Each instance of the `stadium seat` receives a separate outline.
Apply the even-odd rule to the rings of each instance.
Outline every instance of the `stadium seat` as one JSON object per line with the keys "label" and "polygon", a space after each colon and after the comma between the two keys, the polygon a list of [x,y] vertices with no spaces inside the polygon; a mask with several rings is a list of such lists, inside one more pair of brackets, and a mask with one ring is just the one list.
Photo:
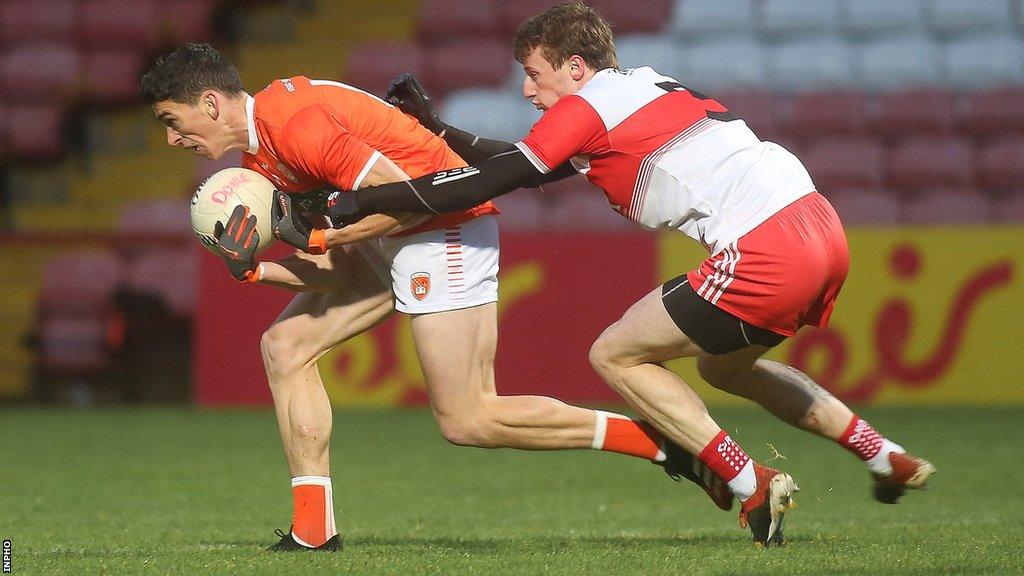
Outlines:
{"label": "stadium seat", "polygon": [[385,94],[391,81],[400,74],[408,72],[420,76],[428,92],[434,89],[422,76],[425,69],[425,60],[422,48],[414,42],[404,41],[362,42],[351,47],[348,54],[346,69],[343,77],[345,82],[380,96]]}
{"label": "stadium seat", "polygon": [[497,35],[499,22],[499,0],[475,0],[469,3],[462,0],[422,0],[419,4],[417,26],[417,35],[420,40],[428,44],[441,43],[453,38],[481,37],[486,38]]}
{"label": "stadium seat", "polygon": [[867,189],[840,189],[823,192],[838,214],[845,226],[886,225],[896,225],[902,222],[903,205],[899,197],[895,193],[877,188]]}
{"label": "stadium seat", "polygon": [[840,38],[813,38],[811,39],[800,39],[772,46],[767,59],[769,81],[775,87],[787,91],[850,86],[854,81],[853,65],[853,53],[849,45]]}
{"label": "stadium seat", "polygon": [[[182,318],[189,318],[195,310],[196,299],[198,259],[195,247],[191,243],[180,247],[151,248],[131,260],[126,271],[125,286],[135,292],[154,295],[162,299],[169,309]],[[174,282],[169,282],[167,278],[173,278]]]}
{"label": "stadium seat", "polygon": [[841,19],[841,4],[839,0],[817,0],[810,2],[803,0],[762,0],[758,28],[762,34],[768,37],[785,38],[800,36],[833,36],[838,32]]}
{"label": "stadium seat", "polygon": [[614,211],[609,204],[607,198],[600,189],[590,184],[581,176],[575,176],[544,187],[545,191],[552,197],[552,202],[546,213],[545,227],[560,231],[599,231],[636,230],[637,226]]}
{"label": "stadium seat", "polygon": [[139,81],[143,64],[142,54],[136,51],[122,49],[87,52],[81,58],[83,91],[88,103],[98,107],[122,106],[136,103],[139,99]]}
{"label": "stadium seat", "polygon": [[664,75],[673,77],[679,80],[686,77],[688,72],[684,65],[683,51],[670,35],[631,35],[616,39],[615,46],[620,68],[632,68],[644,66],[649,66]]}
{"label": "stadium seat", "polygon": [[29,162],[39,162],[56,160],[64,154],[66,145],[64,131],[64,111],[56,105],[34,105],[12,104],[7,109],[9,114],[7,123],[8,135],[7,143],[10,155],[13,159]]}
{"label": "stadium seat", "polygon": [[735,115],[743,119],[746,123],[756,134],[762,138],[775,133],[777,129],[777,107],[775,94],[766,90],[752,89],[751,90],[723,91],[717,91],[708,95],[719,102]]}
{"label": "stadium seat", "polygon": [[884,185],[886,155],[884,146],[876,139],[864,136],[852,136],[843,135],[819,138],[811,141],[801,151],[800,157],[819,191],[844,188],[874,188]]}
{"label": "stadium seat", "polygon": [[1011,0],[930,0],[930,18],[933,31],[941,36],[956,36],[966,33],[980,33],[984,34],[1004,32],[1009,32],[1012,26]]}
{"label": "stadium seat", "polygon": [[910,86],[937,85],[940,79],[939,49],[933,40],[926,36],[907,36],[898,38],[885,38],[874,40],[859,46],[855,51],[855,65],[856,79],[861,86],[871,89],[890,89],[905,88]]}
{"label": "stadium seat", "polygon": [[688,38],[707,36],[718,36],[722,34],[738,35],[751,35],[755,29],[755,12],[752,0],[717,0],[711,3],[704,0],[675,0],[669,30],[678,36]]}
{"label": "stadium seat", "polygon": [[779,99],[778,118],[778,129],[785,134],[802,137],[809,137],[836,134],[860,134],[865,132],[868,97],[864,92],[853,90],[836,90],[832,91],[812,91],[795,94],[790,97]]}
{"label": "stadium seat", "polygon": [[942,49],[942,67],[946,83],[958,87],[973,89],[980,87],[990,87],[1011,84],[1024,84],[1024,39],[1014,34],[1008,34],[995,36],[988,34],[969,38],[959,38],[945,44]]}
{"label": "stadium seat", "polygon": [[39,103],[44,102],[61,103],[70,100],[74,95],[79,78],[80,55],[74,45],[60,42],[42,42],[38,43],[22,43],[10,49],[0,63],[0,89],[4,92],[6,101]]}
{"label": "stadium seat", "polygon": [[881,0],[846,0],[843,21],[843,29],[854,37],[894,36],[908,34],[921,34],[925,29],[927,21],[924,2]]}
{"label": "stadium seat", "polygon": [[181,239],[190,239],[193,234],[187,217],[189,206],[188,198],[152,198],[131,200],[125,203],[121,210],[118,229],[121,234],[139,234],[147,236],[175,236]]}
{"label": "stadium seat", "polygon": [[556,3],[549,0],[519,0],[511,1],[505,0],[499,3],[499,19],[500,35],[509,46],[511,38],[520,25],[528,19],[546,10]]}
{"label": "stadium seat", "polygon": [[91,317],[105,314],[111,303],[111,299],[122,279],[123,269],[121,261],[114,253],[107,251],[95,251],[70,254],[55,257],[46,264],[42,277],[38,301],[39,310],[47,315],[66,317]]}
{"label": "stadium seat", "polygon": [[5,165],[8,158],[9,149],[8,138],[9,133],[10,113],[8,105],[0,100],[0,165]]}
{"label": "stadium seat", "polygon": [[482,137],[513,142],[520,140],[527,135],[533,123],[541,116],[526,99],[505,89],[467,89],[453,92],[445,101],[440,113],[445,122]]}
{"label": "stadium seat", "polygon": [[159,38],[161,42],[177,45],[182,43],[208,41],[214,37],[214,19],[217,0],[161,0],[157,17],[158,23]]}
{"label": "stadium seat", "polygon": [[65,41],[70,38],[75,24],[77,4],[74,0],[4,0],[0,5],[0,46],[6,45],[11,46],[26,42],[53,41]]}
{"label": "stadium seat", "polygon": [[920,135],[910,137],[897,143],[892,150],[889,166],[888,184],[898,189],[907,190],[941,187],[968,187],[972,181],[972,168],[973,152],[971,144],[967,139],[951,136],[946,137],[938,136]]}
{"label": "stadium seat", "polygon": [[995,222],[1007,224],[1024,224],[1024,188],[1018,188],[1014,190],[998,196],[994,199],[993,218]]}
{"label": "stadium seat", "polygon": [[37,353],[37,361],[41,369],[49,374],[77,374],[93,372],[104,369],[108,363],[111,334],[110,320],[102,317],[88,318],[57,318],[40,318],[36,327],[39,345]]}
{"label": "stadium seat", "polygon": [[497,198],[494,202],[501,211],[499,222],[503,230],[509,229],[528,230],[542,229],[545,225],[547,212],[552,208],[552,199],[538,189],[526,189],[516,191]]}
{"label": "stadium seat", "polygon": [[907,223],[920,225],[939,224],[983,224],[991,221],[993,214],[993,202],[989,197],[970,188],[956,188],[942,187],[942,188],[922,190],[905,201],[904,218]]}
{"label": "stadium seat", "polygon": [[978,149],[976,168],[977,183],[984,188],[998,190],[1016,189],[1024,185],[1024,135],[1009,135],[983,144]]}
{"label": "stadium seat", "polygon": [[106,49],[116,47],[131,47],[143,50],[149,50],[155,47],[159,37],[157,13],[158,9],[156,0],[81,0],[77,28],[77,36],[84,46]]}
{"label": "stadium seat", "polygon": [[662,32],[671,16],[672,8],[672,0],[643,0],[639,2],[624,2],[620,0],[591,0],[588,4],[598,11],[609,23],[615,36],[640,33],[655,34]]}
{"label": "stadium seat", "polygon": [[956,128],[956,103],[954,95],[951,91],[938,88],[920,88],[888,93],[879,95],[869,108],[868,123],[870,129],[878,134],[889,135],[906,135],[924,133],[950,133]]}
{"label": "stadium seat", "polygon": [[454,41],[429,47],[426,52],[424,65],[425,73],[424,83],[430,91],[442,94],[458,88],[496,86],[501,86],[506,80],[510,69],[515,62],[511,48],[507,42],[498,40],[475,40],[471,39]]}
{"label": "stadium seat", "polygon": [[1007,133],[1024,133],[1024,86],[970,92],[964,97],[959,120],[961,130],[976,135],[987,135]]}
{"label": "stadium seat", "polygon": [[679,80],[701,92],[712,92],[723,89],[736,88],[763,87],[767,81],[765,58],[765,51],[762,45],[754,39],[738,38],[702,42],[682,47],[684,66],[688,77]]}

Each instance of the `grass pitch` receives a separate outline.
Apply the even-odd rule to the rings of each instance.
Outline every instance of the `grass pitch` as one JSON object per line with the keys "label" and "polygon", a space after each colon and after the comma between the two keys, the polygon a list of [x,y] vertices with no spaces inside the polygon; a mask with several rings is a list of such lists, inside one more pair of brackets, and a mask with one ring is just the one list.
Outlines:
{"label": "grass pitch", "polygon": [[914,409],[862,411],[879,430],[933,462],[939,470],[928,492],[910,494],[897,506],[880,505],[870,499],[868,472],[854,457],[828,442],[788,428],[758,410],[715,410],[714,415],[756,459],[770,460],[773,446],[785,459],[771,462],[792,473],[800,485],[799,508],[787,516],[788,547],[756,550],[736,523],[736,513],[719,512],[695,486],[670,482],[658,467],[623,456],[591,452],[532,453],[447,446],[426,410],[342,411],[335,415],[333,467],[336,514],[347,548],[342,554],[271,554],[262,549],[276,540],[272,529],[288,527],[291,507],[289,481],[272,412],[217,412],[180,409],[70,410],[0,408],[0,538],[12,540],[12,574],[523,574],[850,575],[1023,574],[1024,506],[1021,446],[1024,442],[1024,409]]}

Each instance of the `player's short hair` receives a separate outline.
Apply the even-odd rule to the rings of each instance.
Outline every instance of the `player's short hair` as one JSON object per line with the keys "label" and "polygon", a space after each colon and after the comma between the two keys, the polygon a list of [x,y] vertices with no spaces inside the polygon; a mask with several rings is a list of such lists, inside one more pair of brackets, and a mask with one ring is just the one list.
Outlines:
{"label": "player's short hair", "polygon": [[514,56],[521,64],[535,48],[541,47],[543,57],[556,69],[560,67],[573,55],[579,55],[589,65],[597,69],[617,68],[618,64],[612,33],[609,25],[596,11],[577,0],[573,0],[555,6],[527,20],[517,29],[514,39]]}
{"label": "player's short hair", "polygon": [[233,63],[210,45],[203,43],[190,43],[176,49],[167,55],[159,57],[151,68],[141,80],[141,95],[145,104],[150,105],[163,101],[170,101],[190,105],[198,103],[203,92],[207,90],[217,90],[233,97],[244,91],[240,75]]}

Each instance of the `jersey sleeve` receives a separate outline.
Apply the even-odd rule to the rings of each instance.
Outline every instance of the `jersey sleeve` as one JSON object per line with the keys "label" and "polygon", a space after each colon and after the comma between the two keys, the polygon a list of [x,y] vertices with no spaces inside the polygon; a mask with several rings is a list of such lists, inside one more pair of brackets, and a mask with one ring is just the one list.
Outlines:
{"label": "jersey sleeve", "polygon": [[362,181],[381,154],[351,133],[345,126],[342,119],[325,106],[313,105],[298,112],[289,120],[282,132],[280,156],[282,161],[326,182],[341,190],[356,190]]}
{"label": "jersey sleeve", "polygon": [[573,95],[562,98],[556,105],[550,108],[533,127],[526,138],[516,143],[516,147],[525,154],[540,172],[546,174],[576,155],[581,154],[595,153],[607,139],[607,133],[603,122],[594,108],[581,97]]}

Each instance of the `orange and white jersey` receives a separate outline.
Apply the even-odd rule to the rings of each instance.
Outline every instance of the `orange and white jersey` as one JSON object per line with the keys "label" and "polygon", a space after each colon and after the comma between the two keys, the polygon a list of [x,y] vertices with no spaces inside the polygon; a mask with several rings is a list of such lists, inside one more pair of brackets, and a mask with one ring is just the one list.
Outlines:
{"label": "orange and white jersey", "polygon": [[[249,145],[243,157],[243,166],[258,172],[270,179],[281,191],[295,193],[326,187],[347,191],[358,189],[373,165],[383,154],[412,178],[451,168],[467,166],[465,161],[449,148],[444,141],[393,106],[372,94],[342,83],[297,76],[275,81],[254,96],[247,96],[246,108]],[[466,211],[438,216],[400,234],[407,235],[423,231],[450,227],[484,214],[498,213],[492,203],[486,203]]]}

